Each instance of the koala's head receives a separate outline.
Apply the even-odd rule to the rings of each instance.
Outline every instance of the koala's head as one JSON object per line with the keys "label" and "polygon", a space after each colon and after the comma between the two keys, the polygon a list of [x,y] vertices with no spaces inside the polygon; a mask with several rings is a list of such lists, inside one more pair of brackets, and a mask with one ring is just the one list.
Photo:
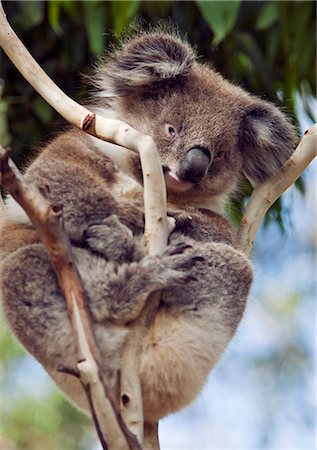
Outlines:
{"label": "koala's head", "polygon": [[292,126],[282,113],[273,105],[247,93],[242,89],[228,82],[213,69],[197,62],[194,51],[177,37],[159,32],[139,35],[125,43],[122,48],[114,52],[99,69],[97,75],[97,84],[101,90],[100,97],[106,97],[117,117],[143,132],[152,136],[156,142],[162,161],[170,201],[208,207],[213,200],[225,198],[235,187],[241,171],[254,184],[260,183],[273,175],[290,156],[294,148],[295,134]]}

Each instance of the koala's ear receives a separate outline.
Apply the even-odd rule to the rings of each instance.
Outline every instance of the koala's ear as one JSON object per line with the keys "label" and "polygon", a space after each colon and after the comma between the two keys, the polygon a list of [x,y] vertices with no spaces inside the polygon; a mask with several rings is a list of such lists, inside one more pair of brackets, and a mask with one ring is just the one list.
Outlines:
{"label": "koala's ear", "polygon": [[288,119],[273,104],[263,101],[259,101],[250,106],[246,109],[242,118],[239,130],[239,148],[241,152],[243,160],[243,164],[242,169],[244,174],[254,186],[273,176],[288,159],[295,149],[296,136],[294,128]]}
{"label": "koala's ear", "polygon": [[195,60],[195,55],[191,47],[172,35],[157,32],[155,33],[143,34],[125,43],[120,50],[115,51],[98,70],[97,75],[98,80],[97,84],[103,91],[106,96],[119,96],[126,95],[139,89],[145,90],[158,84],[173,79],[177,79],[181,76],[186,74]]}

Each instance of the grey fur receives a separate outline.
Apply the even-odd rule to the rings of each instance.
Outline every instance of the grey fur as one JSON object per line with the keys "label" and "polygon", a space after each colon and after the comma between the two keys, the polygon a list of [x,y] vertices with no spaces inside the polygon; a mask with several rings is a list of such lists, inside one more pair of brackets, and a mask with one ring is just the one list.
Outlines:
{"label": "grey fur", "polygon": [[104,95],[110,96],[120,96],[135,92],[138,88],[143,91],[151,86],[151,90],[160,86],[160,82],[170,81],[179,82],[180,77],[186,75],[195,59],[195,55],[192,49],[171,35],[165,35],[163,40],[160,32],[148,34],[143,34],[141,39],[133,39],[125,43],[123,48],[113,53],[104,65],[100,65],[97,70],[93,81],[96,86],[104,90]]}
{"label": "grey fur", "polygon": [[[267,179],[285,162],[293,149],[294,133],[289,121],[272,105],[250,95],[226,81],[212,69],[197,63],[192,50],[177,38],[156,32],[139,36],[125,44],[99,69],[96,84],[101,88],[95,105],[103,114],[118,117],[138,129],[153,136],[161,156],[168,188],[169,212],[177,221],[165,253],[152,257],[147,256],[143,241],[144,216],[141,189],[125,189],[122,175],[94,146],[103,146],[79,131],[73,129],[63,133],[49,144],[27,170],[26,177],[41,187],[47,186],[47,196],[53,202],[62,203],[65,228],[72,241],[75,256],[89,296],[89,305],[96,334],[105,362],[110,364],[115,374],[120,368],[120,357],[123,345],[129,334],[127,324],[137,318],[149,293],[158,289],[162,290],[162,300],[155,322],[144,338],[140,372],[146,421],[153,421],[181,408],[194,399],[231,339],[242,316],[252,279],[252,269],[246,257],[235,249],[234,231],[222,214],[222,205],[237,185],[240,173],[244,172],[255,183]],[[68,397],[79,407],[87,410],[87,403],[77,380],[56,371],[60,365],[76,367],[76,356],[64,300],[43,248],[31,226],[11,215],[3,229],[0,243],[2,264],[1,283],[3,308],[9,324],[20,341],[40,362]],[[139,162],[135,160],[134,171],[141,178]],[[116,197],[119,191],[124,191],[124,196]]]}

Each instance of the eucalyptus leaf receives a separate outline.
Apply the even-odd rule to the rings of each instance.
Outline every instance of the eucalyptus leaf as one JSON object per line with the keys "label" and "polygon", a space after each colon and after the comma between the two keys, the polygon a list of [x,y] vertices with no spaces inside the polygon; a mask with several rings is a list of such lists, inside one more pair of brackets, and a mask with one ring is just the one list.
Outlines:
{"label": "eucalyptus leaf", "polygon": [[305,185],[302,178],[300,178],[295,181],[295,186],[302,195],[306,194],[305,193]]}
{"label": "eucalyptus leaf", "polygon": [[238,17],[241,2],[240,0],[232,1],[211,1],[197,0],[196,3],[197,3],[204,18],[213,32],[214,34],[214,38],[213,42],[218,45],[230,32],[233,28],[235,24]]}
{"label": "eucalyptus leaf", "polygon": [[277,1],[272,1],[265,3],[257,20],[256,24],[256,28],[259,30],[265,30],[269,28],[276,23],[279,19],[279,13],[278,6],[276,2]]}
{"label": "eucalyptus leaf", "polygon": [[106,12],[104,7],[102,3],[98,2],[85,1],[83,2],[84,12],[84,21],[89,44],[90,50],[97,56],[101,55],[104,49],[104,44],[105,40],[104,35],[106,28]]}
{"label": "eucalyptus leaf", "polygon": [[62,6],[62,2],[56,1],[49,1],[48,4],[48,17],[49,23],[52,28],[56,34],[61,34],[62,30],[60,24],[60,17]]}
{"label": "eucalyptus leaf", "polygon": [[63,8],[63,9],[68,15],[72,17],[72,19],[79,23],[81,23],[80,11],[80,2],[78,2],[71,0],[63,0],[62,4]]}
{"label": "eucalyptus leaf", "polygon": [[111,2],[110,6],[111,8],[111,14],[114,26],[114,32],[118,34],[122,33],[126,27],[130,24],[130,22],[134,20],[137,13],[139,9],[140,4],[141,4],[140,0],[132,0],[130,1],[123,1]]}

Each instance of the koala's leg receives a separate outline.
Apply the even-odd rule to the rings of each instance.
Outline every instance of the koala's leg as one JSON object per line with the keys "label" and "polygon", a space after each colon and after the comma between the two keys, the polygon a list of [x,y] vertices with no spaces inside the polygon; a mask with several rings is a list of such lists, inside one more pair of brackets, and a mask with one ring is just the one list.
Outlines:
{"label": "koala's leg", "polygon": [[188,282],[185,287],[169,287],[162,292],[162,303],[153,325],[144,339],[140,373],[143,395],[145,419],[149,421],[155,421],[184,407],[192,401],[202,388],[211,369],[218,361],[228,344],[242,316],[252,279],[252,270],[246,257],[226,244],[193,244],[193,248],[188,251],[193,255],[203,253],[205,260],[197,262],[190,271],[197,280]]}
{"label": "koala's leg", "polygon": [[177,286],[182,285],[193,279],[192,267],[203,258],[187,253],[183,253],[189,246],[181,243],[176,245],[169,246],[165,252],[159,255],[144,257],[141,261],[128,264],[117,265],[95,255],[89,254],[86,250],[78,248],[75,253],[79,263],[78,267],[88,293],[91,311],[96,324],[110,321],[119,324],[124,324],[137,318],[141,311],[150,293],[171,286]]}
{"label": "koala's leg", "polygon": [[[60,289],[55,275],[49,263],[46,252],[42,244],[31,244],[13,253],[2,261],[0,279],[0,294],[5,317],[10,327],[19,340],[25,347],[43,366],[68,397],[80,408],[88,411],[88,406],[84,392],[79,382],[73,377],[59,372],[57,368],[66,367],[76,369],[78,360],[65,299]],[[94,323],[94,328],[104,362],[112,369],[110,383],[116,383],[116,374],[120,366],[120,351],[127,334],[127,330],[108,324],[108,328]],[[87,268],[88,272],[95,265],[91,263]],[[86,270],[82,267],[79,261],[79,269]],[[85,265],[88,255],[83,262]],[[76,255],[76,247],[73,251]],[[94,276],[90,272],[90,277]]]}
{"label": "koala's leg", "polygon": [[[14,332],[27,349],[43,363],[52,363],[55,368],[62,362],[71,365],[75,352],[65,301],[57,282],[56,277],[48,261],[46,252],[42,244],[32,244],[13,253],[2,262],[1,273],[1,290],[3,306],[6,316]],[[166,252],[155,257],[145,257],[139,262],[119,265],[109,262],[85,249],[73,247],[74,255],[88,295],[89,305],[93,320],[98,324],[125,323],[136,318],[140,312],[149,294],[157,289],[182,284],[193,278],[189,270],[200,259],[184,252],[187,246],[180,244],[175,246],[170,246]],[[65,354],[71,358],[68,362],[63,361]]]}
{"label": "koala's leg", "polygon": [[85,230],[84,235],[85,242],[92,251],[104,257],[109,261],[117,263],[128,263],[134,261],[138,261],[146,255],[146,250],[143,239],[142,237],[134,237],[132,231],[127,227],[121,223],[117,216],[113,215],[102,221],[103,224],[91,225]]}
{"label": "koala's leg", "polygon": [[[1,266],[1,298],[5,315],[11,328],[23,345],[45,366],[55,370],[61,365],[76,367],[76,353],[65,300],[57,281],[55,274],[49,263],[46,251],[42,244],[35,243],[24,247],[5,258]],[[161,256],[157,267],[151,258],[145,260],[141,263],[126,264],[119,266],[110,262],[86,249],[73,246],[72,250],[87,293],[89,307],[96,326],[102,325],[105,330],[114,323],[124,323],[135,318],[144,304],[148,293],[165,283],[165,285],[178,283],[187,278],[185,273],[181,271],[183,265],[190,264],[186,255],[176,255],[178,250],[174,249],[175,256],[169,255]],[[166,267],[164,273],[158,273],[164,261]],[[148,274],[144,273],[146,266]],[[156,275],[152,281],[151,275]],[[176,259],[183,256],[182,260]],[[99,333],[104,336],[105,332]]]}
{"label": "koala's leg", "polygon": [[27,349],[31,353],[42,363],[57,368],[60,363],[73,367],[76,362],[74,358],[76,354],[67,313],[66,304],[57,282],[56,277],[50,266],[44,247],[40,244],[32,244],[13,253],[2,262],[1,271],[1,292],[3,309],[10,326],[18,338]]}

